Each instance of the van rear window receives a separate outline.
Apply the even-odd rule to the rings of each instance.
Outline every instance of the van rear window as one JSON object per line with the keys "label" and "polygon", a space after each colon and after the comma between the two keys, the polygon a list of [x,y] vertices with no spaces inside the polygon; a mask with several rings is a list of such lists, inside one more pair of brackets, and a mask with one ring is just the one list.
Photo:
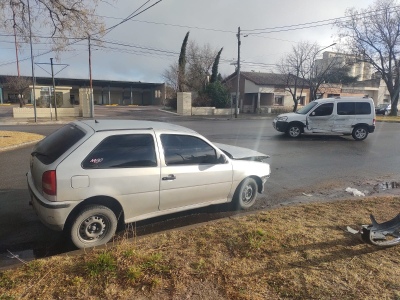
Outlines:
{"label": "van rear window", "polygon": [[35,146],[31,155],[37,157],[42,163],[47,165],[52,163],[56,160],[76,143],[85,136],[86,132],[82,129],[76,125],[71,123],[64,126],[59,129],[51,134],[41,141]]}

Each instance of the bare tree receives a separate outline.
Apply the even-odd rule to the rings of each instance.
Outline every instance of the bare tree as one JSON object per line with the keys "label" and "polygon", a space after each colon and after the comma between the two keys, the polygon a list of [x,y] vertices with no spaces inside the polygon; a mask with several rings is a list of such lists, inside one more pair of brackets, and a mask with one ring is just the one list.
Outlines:
{"label": "bare tree", "polygon": [[343,53],[333,53],[326,59],[317,59],[318,54],[323,50],[331,46],[321,48],[317,43],[311,43],[306,41],[302,41],[292,48],[291,52],[282,58],[277,68],[282,75],[282,82],[285,86],[286,90],[291,94],[294,104],[294,111],[297,111],[298,98],[301,97],[304,90],[309,88],[310,97],[310,101],[317,99],[320,91],[321,85],[328,82],[335,83],[348,83],[357,79],[348,75],[349,67],[348,63],[352,63],[351,56]]}
{"label": "bare tree", "polygon": [[30,13],[32,32],[33,37],[40,38],[43,36],[50,37],[53,43],[53,50],[60,50],[70,42],[70,37],[82,38],[91,33],[98,33],[104,30],[104,25],[100,18],[95,15],[94,13],[99,0],[30,0],[30,9],[28,12],[28,0],[2,0],[0,3],[0,28],[14,34],[14,27],[18,37],[23,41],[27,41],[29,37],[29,11]]}
{"label": "bare tree", "polygon": [[10,90],[18,94],[18,98],[20,103],[20,107],[24,107],[25,103],[24,97],[29,89],[29,87],[31,84],[31,79],[27,77],[17,76],[10,76],[5,78],[5,83],[4,85]]}
{"label": "bare tree", "polygon": [[385,83],[390,94],[392,107],[391,111],[391,115],[397,115],[397,108],[399,96],[400,84],[400,12],[398,9],[398,2],[394,0],[376,0],[373,4],[366,9],[357,10],[353,8],[346,10],[347,21],[338,21],[336,25],[338,26],[340,36],[347,41],[347,44],[353,53],[358,55],[360,60],[371,63],[373,67],[381,76]]}
{"label": "bare tree", "polygon": [[304,89],[308,86],[305,79],[310,77],[309,74],[310,70],[309,66],[310,56],[313,48],[318,47],[308,42],[301,42],[292,47],[292,52],[283,57],[278,65],[278,69],[282,76],[282,80],[286,90],[291,94],[294,105],[293,111],[297,111],[298,101],[298,97],[301,97]]}
{"label": "bare tree", "polygon": [[184,82],[182,77],[178,75],[183,73],[180,69],[178,62],[175,62],[168,67],[162,74],[167,86],[169,86],[177,92],[179,91],[179,85],[180,79],[183,86],[191,91],[196,92],[202,91],[205,87],[207,83],[207,79],[210,74],[210,71],[218,51],[211,49],[210,45],[200,46],[194,42],[188,42],[187,51],[185,62],[185,69],[183,70],[184,76]]}
{"label": "bare tree", "polygon": [[210,48],[212,47],[208,44],[201,46],[193,41],[189,43],[187,60],[188,66],[186,78],[186,83],[189,88],[193,91],[199,91],[203,90],[208,82],[208,78],[210,75],[210,71],[215,59],[217,51]]}

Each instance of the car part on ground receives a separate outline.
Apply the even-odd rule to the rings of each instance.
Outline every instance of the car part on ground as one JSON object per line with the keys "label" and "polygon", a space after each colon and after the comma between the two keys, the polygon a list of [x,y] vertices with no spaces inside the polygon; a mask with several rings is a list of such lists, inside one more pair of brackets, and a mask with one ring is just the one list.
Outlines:
{"label": "car part on ground", "polygon": [[350,227],[347,227],[347,231],[353,234],[358,234],[363,241],[370,244],[377,246],[384,247],[392,246],[400,244],[400,214],[388,221],[379,224],[371,213],[370,217],[372,225],[362,225],[359,230],[355,230]]}

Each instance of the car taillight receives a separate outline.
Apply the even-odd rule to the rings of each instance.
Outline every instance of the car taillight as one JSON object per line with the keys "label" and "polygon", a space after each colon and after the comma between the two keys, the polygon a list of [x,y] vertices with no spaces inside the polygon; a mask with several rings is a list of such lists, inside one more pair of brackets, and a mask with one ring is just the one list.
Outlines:
{"label": "car taillight", "polygon": [[376,121],[377,120],[373,119],[373,125],[376,125]]}
{"label": "car taillight", "polygon": [[56,180],[56,172],[55,170],[51,170],[43,173],[42,178],[42,191],[48,195],[55,196],[57,191]]}

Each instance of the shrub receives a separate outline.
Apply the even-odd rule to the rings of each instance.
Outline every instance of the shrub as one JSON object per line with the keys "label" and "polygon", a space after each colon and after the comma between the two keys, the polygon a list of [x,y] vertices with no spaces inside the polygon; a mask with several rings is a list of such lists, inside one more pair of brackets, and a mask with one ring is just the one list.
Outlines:
{"label": "shrub", "polygon": [[208,96],[212,101],[212,106],[214,106],[217,108],[226,108],[230,102],[230,95],[226,87],[219,81],[215,81],[215,82],[208,84],[206,88],[206,93]]}

